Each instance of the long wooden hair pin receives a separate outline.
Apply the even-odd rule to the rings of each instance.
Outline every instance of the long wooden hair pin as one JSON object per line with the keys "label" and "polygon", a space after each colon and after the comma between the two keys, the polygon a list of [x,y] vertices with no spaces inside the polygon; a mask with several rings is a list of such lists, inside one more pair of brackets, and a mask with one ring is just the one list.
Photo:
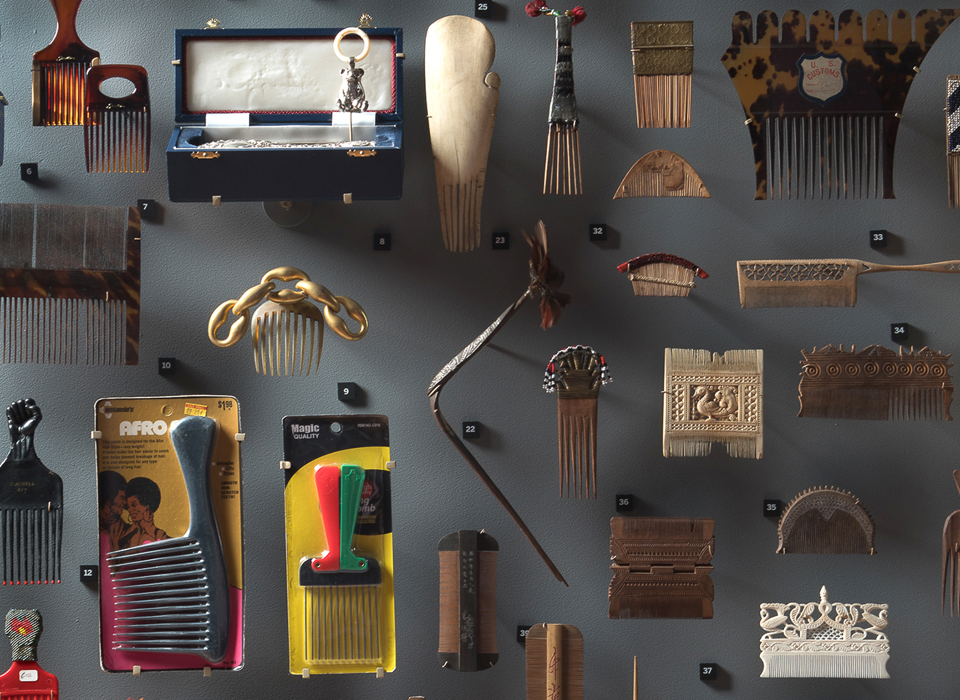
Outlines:
{"label": "long wooden hair pin", "polygon": [[574,494],[578,498],[597,494],[597,431],[598,399],[600,386],[611,381],[605,358],[589,346],[577,345],[568,347],[555,354],[547,365],[543,385],[544,391],[558,394],[558,436],[560,467],[560,494],[568,496]]}

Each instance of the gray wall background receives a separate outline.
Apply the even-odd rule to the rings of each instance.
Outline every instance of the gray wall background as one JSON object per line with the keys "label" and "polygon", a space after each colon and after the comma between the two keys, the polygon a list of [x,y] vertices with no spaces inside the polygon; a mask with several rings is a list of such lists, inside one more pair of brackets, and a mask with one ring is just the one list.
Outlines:
{"label": "gray wall background", "polygon": [[[960,28],[950,28],[932,50],[910,92],[896,150],[895,200],[755,202],[751,147],[736,92],[720,64],[734,11],[760,12],[766,4],[698,0],[584,3],[590,17],[573,31],[585,195],[577,197],[542,196],[540,189],[554,50],[553,22],[526,18],[521,0],[497,3],[497,18],[486,21],[496,39],[502,94],[483,198],[483,247],[472,254],[450,254],[442,248],[425,108],[422,50],[428,25],[443,14],[472,14],[471,3],[316,0],[171,0],[149,3],[89,0],[80,8],[79,35],[109,63],[139,63],[149,70],[153,121],[152,170],[147,175],[94,175],[84,171],[82,129],[30,126],[30,59],[54,34],[54,14],[44,0],[5,0],[0,6],[0,89],[9,99],[5,164],[0,170],[0,201],[128,205],[143,197],[160,201],[161,221],[143,223],[141,364],[134,367],[7,365],[0,367],[0,402],[32,395],[44,411],[37,452],[64,479],[66,499],[63,584],[0,589],[0,607],[39,607],[45,619],[40,662],[60,677],[63,698],[192,698],[281,696],[291,698],[524,697],[524,653],[514,640],[516,624],[544,621],[575,624],[585,635],[585,696],[629,698],[632,655],[640,656],[641,698],[763,697],[944,698],[955,696],[960,621],[941,616],[938,577],[942,520],[960,504],[951,475],[960,443],[956,423],[882,423],[796,419],[800,349],[832,343],[890,344],[889,323],[908,322],[917,345],[955,353],[960,347],[957,278],[944,275],[876,275],[862,279],[856,309],[739,309],[734,262],[738,259],[848,257],[903,264],[958,258],[957,213],[947,209],[943,114],[945,82],[960,46]],[[198,27],[214,15],[228,28],[351,26],[363,10],[380,26],[404,27],[406,173],[401,201],[318,204],[308,222],[294,230],[276,228],[255,204],[172,204],[166,200],[164,149],[173,125],[173,30]],[[97,593],[79,582],[79,565],[97,560],[93,403],[98,397],[224,392],[239,397],[244,432],[246,662],[237,673],[104,674],[98,667]],[[381,681],[369,676],[294,677],[287,675],[280,421],[284,414],[383,412],[393,428],[398,670]],[[636,514],[716,518],[716,615],[712,621],[613,621],[606,618],[609,524],[616,492],[632,492],[641,500]],[[253,374],[248,344],[221,351],[205,339],[209,313],[278,265],[297,265],[335,292],[359,300],[372,320],[368,337],[352,345],[329,333],[319,376],[281,380]],[[765,349],[766,436],[763,460],[661,457],[662,348]],[[758,603],[815,600],[823,583],[837,602],[889,602],[892,651],[889,681],[760,680]],[[425,391],[432,376],[524,290],[527,250],[518,233],[541,217],[549,228],[554,261],[568,273],[564,288],[574,299],[556,328],[544,333],[531,304],[443,392],[450,422],[482,420],[487,435],[471,447],[565,573],[570,588],[560,585],[432,422]],[[500,541],[498,611],[500,660],[494,669],[475,675],[445,671],[437,665],[437,541],[449,531],[485,528]],[[600,496],[596,501],[558,499],[555,398],[540,391],[543,366],[555,351],[573,343],[591,344],[607,357],[614,380],[600,396]],[[629,51],[630,20],[696,20],[692,129],[636,130]],[[763,498],[789,499],[807,487],[826,483],[859,495],[877,523],[877,556],[776,556],[776,524],[761,515]],[[610,200],[620,179],[640,156],[656,147],[676,150],[697,168],[713,198]],[[661,250],[691,259],[712,274],[686,299],[635,298],[614,265],[640,254]],[[334,399],[337,381],[356,381],[366,392],[366,404],[348,407]],[[867,248],[872,228],[890,229],[897,243],[881,252]],[[716,686],[697,680],[699,662],[719,663],[725,676]],[[490,250],[490,231],[507,227],[515,237],[509,252]],[[157,376],[156,357],[176,355],[181,371],[172,379]],[[612,237],[601,245],[587,241],[588,223],[607,222]],[[41,184],[21,183],[17,164],[36,161]],[[392,231],[393,252],[372,252],[372,233]],[[808,14],[819,6],[801,2],[794,7]],[[903,4],[913,13],[925,6],[913,0]]]}

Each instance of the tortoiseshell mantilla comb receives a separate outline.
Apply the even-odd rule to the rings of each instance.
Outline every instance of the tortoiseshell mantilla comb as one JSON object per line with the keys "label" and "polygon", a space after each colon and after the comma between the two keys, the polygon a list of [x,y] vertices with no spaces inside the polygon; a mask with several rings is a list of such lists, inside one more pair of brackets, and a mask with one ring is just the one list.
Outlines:
{"label": "tortoiseshell mantilla comb", "polygon": [[100,63],[100,54],[82,43],[77,35],[76,18],[81,0],[51,0],[57,17],[57,31],[51,44],[33,55],[33,81],[32,94],[34,126],[82,125],[85,118],[85,90],[87,69]]}

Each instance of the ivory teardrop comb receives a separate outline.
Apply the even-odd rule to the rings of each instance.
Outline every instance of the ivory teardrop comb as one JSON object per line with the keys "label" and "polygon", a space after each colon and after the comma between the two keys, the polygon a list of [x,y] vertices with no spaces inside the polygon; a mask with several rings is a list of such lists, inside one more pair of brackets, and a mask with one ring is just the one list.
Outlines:
{"label": "ivory teardrop comb", "polygon": [[[253,322],[252,334],[255,368],[258,373],[274,375],[301,375],[319,367],[323,341],[323,320],[338,335],[347,340],[359,340],[367,333],[368,322],[365,312],[357,302],[345,296],[335,296],[325,287],[313,281],[301,270],[291,267],[278,267],[266,273],[259,284],[249,289],[238,299],[231,299],[218,306],[211,316],[208,325],[208,338],[219,347],[228,347],[238,343]],[[216,335],[231,313],[239,318],[231,324],[226,338],[222,340]],[[345,321],[338,314],[342,310],[361,325],[356,332],[350,331]],[[285,282],[296,281],[295,289],[277,289],[274,280]],[[251,315],[251,308],[265,301]],[[323,303],[322,309],[314,305],[312,301]]]}
{"label": "ivory teardrop comb", "polygon": [[556,392],[558,397],[558,434],[560,469],[560,494],[569,497],[573,492],[578,499],[588,495],[592,488],[592,496],[596,498],[597,472],[597,414],[599,387],[611,381],[605,359],[590,346],[578,345],[568,347],[553,356],[546,368],[543,387],[548,393]]}

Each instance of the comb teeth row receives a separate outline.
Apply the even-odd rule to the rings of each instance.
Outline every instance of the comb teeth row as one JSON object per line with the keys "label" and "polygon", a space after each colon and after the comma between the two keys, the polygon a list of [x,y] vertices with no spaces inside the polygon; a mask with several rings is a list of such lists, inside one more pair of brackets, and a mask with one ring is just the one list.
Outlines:
{"label": "comb teeth row", "polygon": [[61,577],[60,566],[62,519],[62,509],[49,509],[0,509],[0,520],[2,524],[2,548],[0,552],[0,570],[3,584],[24,584],[59,583]]}
{"label": "comb teeth row", "polygon": [[846,387],[823,387],[803,386],[801,393],[801,407],[800,416],[818,418],[901,421],[906,420],[952,420],[949,411],[949,395],[945,388],[933,387],[868,387],[864,386]]}
{"label": "comb teeth row", "polygon": [[41,72],[41,108],[40,125],[58,126],[67,125],[83,125],[85,116],[86,71],[90,68],[90,62],[63,61],[53,65],[44,65],[39,68]]}
{"label": "comb teeth row", "polygon": [[380,643],[379,586],[332,586],[306,586],[304,606],[306,638],[306,660],[312,663],[334,663],[348,661],[363,663],[382,663]]}
{"label": "comb teeth row", "polygon": [[74,364],[103,365],[123,364],[126,359],[126,303],[118,300],[5,298],[0,298],[0,336],[3,345],[0,357],[4,363]]}
{"label": "comb teeth row", "polygon": [[846,199],[879,198],[885,196],[887,173],[884,140],[885,116],[827,116],[823,117],[768,117],[764,122],[762,137],[766,155],[766,174],[769,198],[784,199]]}
{"label": "comb teeth row", "polygon": [[84,131],[85,139],[86,167],[88,172],[107,173],[144,173],[149,171],[150,115],[147,108],[136,109],[122,108],[112,111],[90,108],[87,112],[87,118]]}
{"label": "comb teeth row", "polygon": [[686,128],[690,127],[692,80],[692,75],[634,75],[637,121],[638,128]]}
{"label": "comb teeth row", "polygon": [[210,613],[210,591],[203,553],[199,542],[191,538],[176,538],[116,551],[107,555],[114,591],[116,630],[114,634],[114,649],[128,651],[202,652],[208,648],[212,637]]}
{"label": "comb teeth row", "polygon": [[544,194],[578,195],[582,193],[578,129],[575,124],[553,123],[549,126],[543,189]]}
{"label": "comb teeth row", "polygon": [[446,249],[455,252],[466,252],[478,248],[480,241],[480,214],[485,172],[464,183],[438,183],[438,194],[440,202],[442,235]]}
{"label": "comb teeth row", "polygon": [[597,484],[596,425],[591,415],[579,413],[571,414],[564,413],[562,399],[559,418],[560,442],[560,485],[561,497],[574,495],[576,498],[589,497],[592,489],[592,496],[596,497]]}
{"label": "comb teeth row", "polygon": [[252,335],[254,351],[255,369],[258,373],[280,376],[303,375],[305,366],[308,377],[312,369],[318,369],[322,350],[323,336],[323,327],[320,319],[293,312],[282,311],[269,313],[254,319]]}

